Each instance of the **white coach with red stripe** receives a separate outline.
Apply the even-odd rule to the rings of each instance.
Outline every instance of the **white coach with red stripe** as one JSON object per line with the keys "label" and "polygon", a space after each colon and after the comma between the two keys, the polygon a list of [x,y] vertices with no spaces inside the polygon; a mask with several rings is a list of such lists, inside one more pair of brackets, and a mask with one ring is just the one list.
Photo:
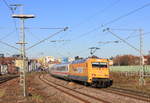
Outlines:
{"label": "white coach with red stripe", "polygon": [[56,64],[49,68],[51,70],[49,70],[51,75],[62,78],[67,79],[69,75],[69,64],[67,63],[63,64]]}

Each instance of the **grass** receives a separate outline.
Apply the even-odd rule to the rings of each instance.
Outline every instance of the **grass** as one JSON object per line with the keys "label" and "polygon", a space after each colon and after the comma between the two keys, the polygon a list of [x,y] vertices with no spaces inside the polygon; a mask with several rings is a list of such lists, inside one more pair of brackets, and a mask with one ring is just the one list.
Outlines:
{"label": "grass", "polygon": [[[32,95],[28,96],[28,103],[67,103],[62,101],[64,101],[64,98],[60,96],[56,95],[50,96],[46,93],[45,93],[42,91],[40,86],[38,82],[37,83],[35,79],[32,78],[36,78],[34,77],[41,74],[45,74],[47,72],[42,71],[44,72],[33,72],[27,73],[27,83],[29,88],[30,86],[30,90],[28,90],[28,94],[29,93]],[[49,92],[51,92],[50,90]]]}
{"label": "grass", "polygon": [[5,89],[0,89],[0,98],[4,96],[5,94]]}
{"label": "grass", "polygon": [[142,92],[150,93],[150,78],[148,77],[143,78],[145,79],[145,85],[141,86],[140,84],[139,86],[139,76],[137,75],[128,75],[118,72],[112,72],[111,71],[110,76],[113,80],[114,81],[113,84],[114,87],[118,87],[122,88],[129,89]]}
{"label": "grass", "polygon": [[44,103],[44,97],[38,94],[32,94],[32,95],[31,99],[37,103]]}

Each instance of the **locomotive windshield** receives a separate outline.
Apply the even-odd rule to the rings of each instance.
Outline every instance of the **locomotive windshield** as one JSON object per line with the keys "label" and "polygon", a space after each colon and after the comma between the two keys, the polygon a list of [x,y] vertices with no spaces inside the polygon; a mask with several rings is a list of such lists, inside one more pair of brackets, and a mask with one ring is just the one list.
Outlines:
{"label": "locomotive windshield", "polygon": [[107,63],[105,62],[93,62],[92,65],[92,67],[101,68],[107,68]]}

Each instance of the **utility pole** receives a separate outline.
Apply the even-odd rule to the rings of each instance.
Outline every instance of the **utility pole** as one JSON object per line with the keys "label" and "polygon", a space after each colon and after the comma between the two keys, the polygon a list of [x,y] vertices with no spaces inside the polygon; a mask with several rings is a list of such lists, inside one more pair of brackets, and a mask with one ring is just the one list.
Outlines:
{"label": "utility pole", "polygon": [[140,72],[139,85],[142,85],[140,86],[145,85],[144,74],[144,62],[143,49],[143,30],[141,29],[139,29],[140,39]]}
{"label": "utility pole", "polygon": [[27,70],[26,66],[27,68],[26,63],[26,59],[25,44],[26,44],[25,39],[25,38],[24,23],[25,19],[33,18],[36,16],[32,15],[26,15],[22,13],[23,11],[23,9],[20,10],[21,14],[13,14],[12,17],[15,18],[19,18],[21,21],[20,34],[20,38],[19,43],[16,44],[20,44],[20,53],[22,61],[22,65],[20,69],[20,84],[22,88],[21,88],[23,92],[23,95],[25,98],[26,94],[26,68]]}

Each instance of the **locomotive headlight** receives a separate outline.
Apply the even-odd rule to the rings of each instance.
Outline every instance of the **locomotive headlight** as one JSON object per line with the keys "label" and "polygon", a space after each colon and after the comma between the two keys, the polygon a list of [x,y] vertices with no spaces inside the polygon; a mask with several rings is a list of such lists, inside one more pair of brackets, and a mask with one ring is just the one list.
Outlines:
{"label": "locomotive headlight", "polygon": [[96,74],[92,74],[93,77],[97,75]]}

